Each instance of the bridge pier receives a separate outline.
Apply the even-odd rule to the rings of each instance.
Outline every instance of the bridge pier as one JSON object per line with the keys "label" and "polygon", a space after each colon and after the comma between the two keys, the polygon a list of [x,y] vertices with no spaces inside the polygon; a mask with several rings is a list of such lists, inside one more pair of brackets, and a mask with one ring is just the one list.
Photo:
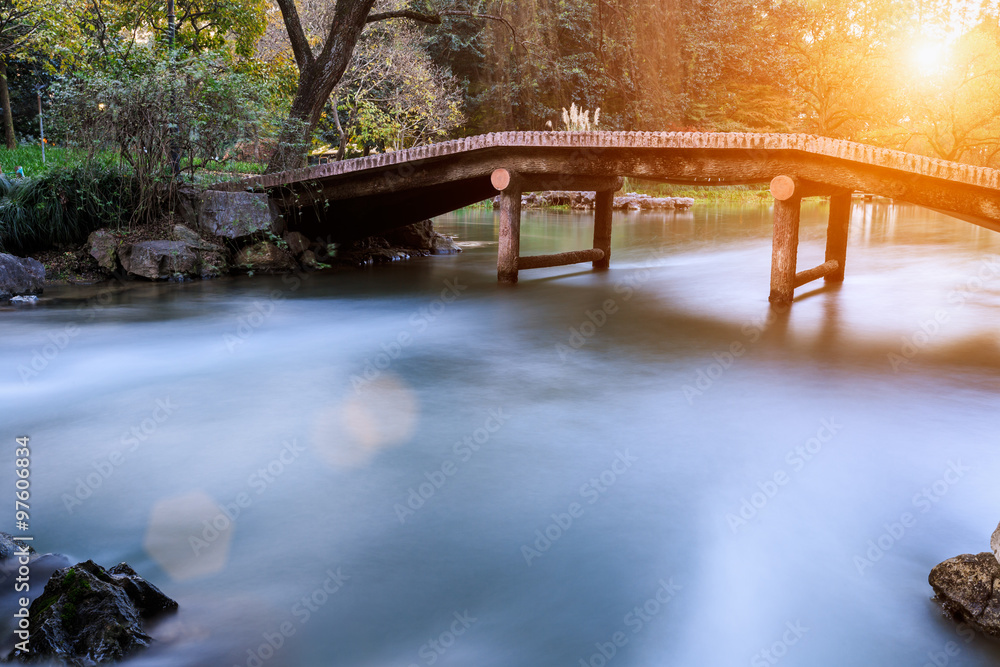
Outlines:
{"label": "bridge pier", "polygon": [[[779,175],[771,181],[770,190],[774,200],[771,281],[769,301],[773,303],[789,303],[793,300],[795,288],[822,277],[827,282],[843,282],[851,207],[851,191],[802,180],[791,176]],[[825,262],[819,266],[796,273],[801,200],[809,196],[830,196],[830,205]]]}
{"label": "bridge pier", "polygon": [[[622,187],[623,180],[619,178],[555,175],[536,176],[519,174],[505,169],[495,169],[491,175],[491,182],[494,188],[500,191],[500,222],[497,272],[499,283],[517,284],[519,270],[566,265],[590,261],[595,270],[608,269],[610,260],[612,224],[612,211],[614,192]],[[524,257],[520,256],[520,230],[521,196],[523,192],[553,190],[595,191],[595,219],[593,249]]]}

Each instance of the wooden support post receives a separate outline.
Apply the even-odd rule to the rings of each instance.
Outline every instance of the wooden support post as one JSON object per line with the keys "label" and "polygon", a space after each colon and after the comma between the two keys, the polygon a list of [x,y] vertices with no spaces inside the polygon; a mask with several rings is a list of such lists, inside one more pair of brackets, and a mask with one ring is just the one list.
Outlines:
{"label": "wooden support post", "polygon": [[794,296],[801,197],[796,195],[794,180],[786,176],[778,176],[772,180],[770,189],[774,199],[771,280],[769,302],[790,303]]}
{"label": "wooden support post", "polygon": [[520,232],[521,190],[516,175],[504,169],[497,169],[491,175],[491,182],[496,189],[501,191],[499,243],[497,272],[499,283],[516,284],[518,280],[518,265]]}
{"label": "wooden support post", "polygon": [[825,260],[830,261],[837,261],[839,265],[837,269],[825,276],[825,282],[843,282],[845,273],[845,267],[850,219],[851,215],[851,192],[846,192],[830,196],[830,205]]}
{"label": "wooden support post", "polygon": [[610,263],[614,190],[604,190],[595,192],[595,219],[593,249],[603,251],[603,256],[593,261],[592,265],[593,269],[608,269]]}

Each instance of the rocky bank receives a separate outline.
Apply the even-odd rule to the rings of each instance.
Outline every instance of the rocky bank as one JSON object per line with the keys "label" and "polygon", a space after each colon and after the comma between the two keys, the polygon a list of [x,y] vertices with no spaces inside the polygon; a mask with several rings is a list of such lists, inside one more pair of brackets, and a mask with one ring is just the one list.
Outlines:
{"label": "rocky bank", "polygon": [[93,282],[110,278],[155,281],[205,279],[236,273],[281,273],[376,264],[427,255],[456,253],[462,251],[451,238],[436,232],[428,220],[394,230],[384,235],[334,245],[323,239],[308,239],[299,232],[287,230],[283,217],[263,193],[204,191],[188,189],[182,191],[177,213],[150,224],[126,230],[102,229],[92,232],[82,247],[49,250],[24,259],[0,253],[0,300],[29,299],[41,293],[46,282]]}
{"label": "rocky bank", "polygon": [[[564,206],[574,210],[592,210],[595,206],[595,192],[568,191],[529,192],[522,194],[522,208],[536,208]],[[685,197],[654,197],[649,195],[636,193],[624,193],[614,197],[612,209],[622,211],[685,210],[693,206],[695,199]],[[494,209],[499,207],[500,197],[493,198]]]}
{"label": "rocky bank", "polygon": [[948,615],[958,622],[964,623],[984,634],[1000,638],[1000,524],[992,535],[991,544],[992,551],[975,554],[964,554],[948,559],[937,565],[930,571],[929,582],[935,593],[934,599]]}

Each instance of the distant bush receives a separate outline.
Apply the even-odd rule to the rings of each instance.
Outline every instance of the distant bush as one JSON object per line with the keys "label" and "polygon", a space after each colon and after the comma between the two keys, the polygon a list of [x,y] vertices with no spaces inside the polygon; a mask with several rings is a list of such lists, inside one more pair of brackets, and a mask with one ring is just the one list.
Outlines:
{"label": "distant bush", "polygon": [[134,178],[119,168],[92,163],[55,169],[35,178],[11,179],[9,174],[0,175],[0,251],[18,254],[62,244],[77,244],[83,242],[90,232],[102,227],[121,227],[130,221],[138,196],[138,189]]}

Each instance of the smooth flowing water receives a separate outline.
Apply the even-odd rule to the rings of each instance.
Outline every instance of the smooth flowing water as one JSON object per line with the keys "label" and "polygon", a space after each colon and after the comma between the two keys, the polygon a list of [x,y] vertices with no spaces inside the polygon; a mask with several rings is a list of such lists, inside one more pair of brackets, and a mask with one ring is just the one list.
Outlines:
{"label": "smooth flowing water", "polygon": [[[466,245],[465,253],[340,274],[241,278],[183,284],[52,288],[36,307],[7,307],[0,315],[0,431],[7,440],[0,483],[13,493],[15,435],[31,436],[35,546],[108,565],[126,561],[180,602],[180,612],[152,628],[159,645],[131,661],[137,665],[409,667],[415,665],[470,666],[857,665],[996,664],[1000,651],[985,639],[964,634],[931,603],[927,575],[933,565],[956,554],[985,551],[999,516],[1000,236],[921,209],[855,201],[845,283],[838,287],[807,286],[789,311],[768,306],[771,219],[768,205],[698,206],[691,212],[615,215],[611,270],[594,273],[585,265],[524,272],[515,288],[495,284],[497,219],[492,211],[464,211],[436,221]],[[522,254],[589,248],[590,215],[528,211],[523,218]],[[822,263],[826,204],[804,208],[800,268]]]}

